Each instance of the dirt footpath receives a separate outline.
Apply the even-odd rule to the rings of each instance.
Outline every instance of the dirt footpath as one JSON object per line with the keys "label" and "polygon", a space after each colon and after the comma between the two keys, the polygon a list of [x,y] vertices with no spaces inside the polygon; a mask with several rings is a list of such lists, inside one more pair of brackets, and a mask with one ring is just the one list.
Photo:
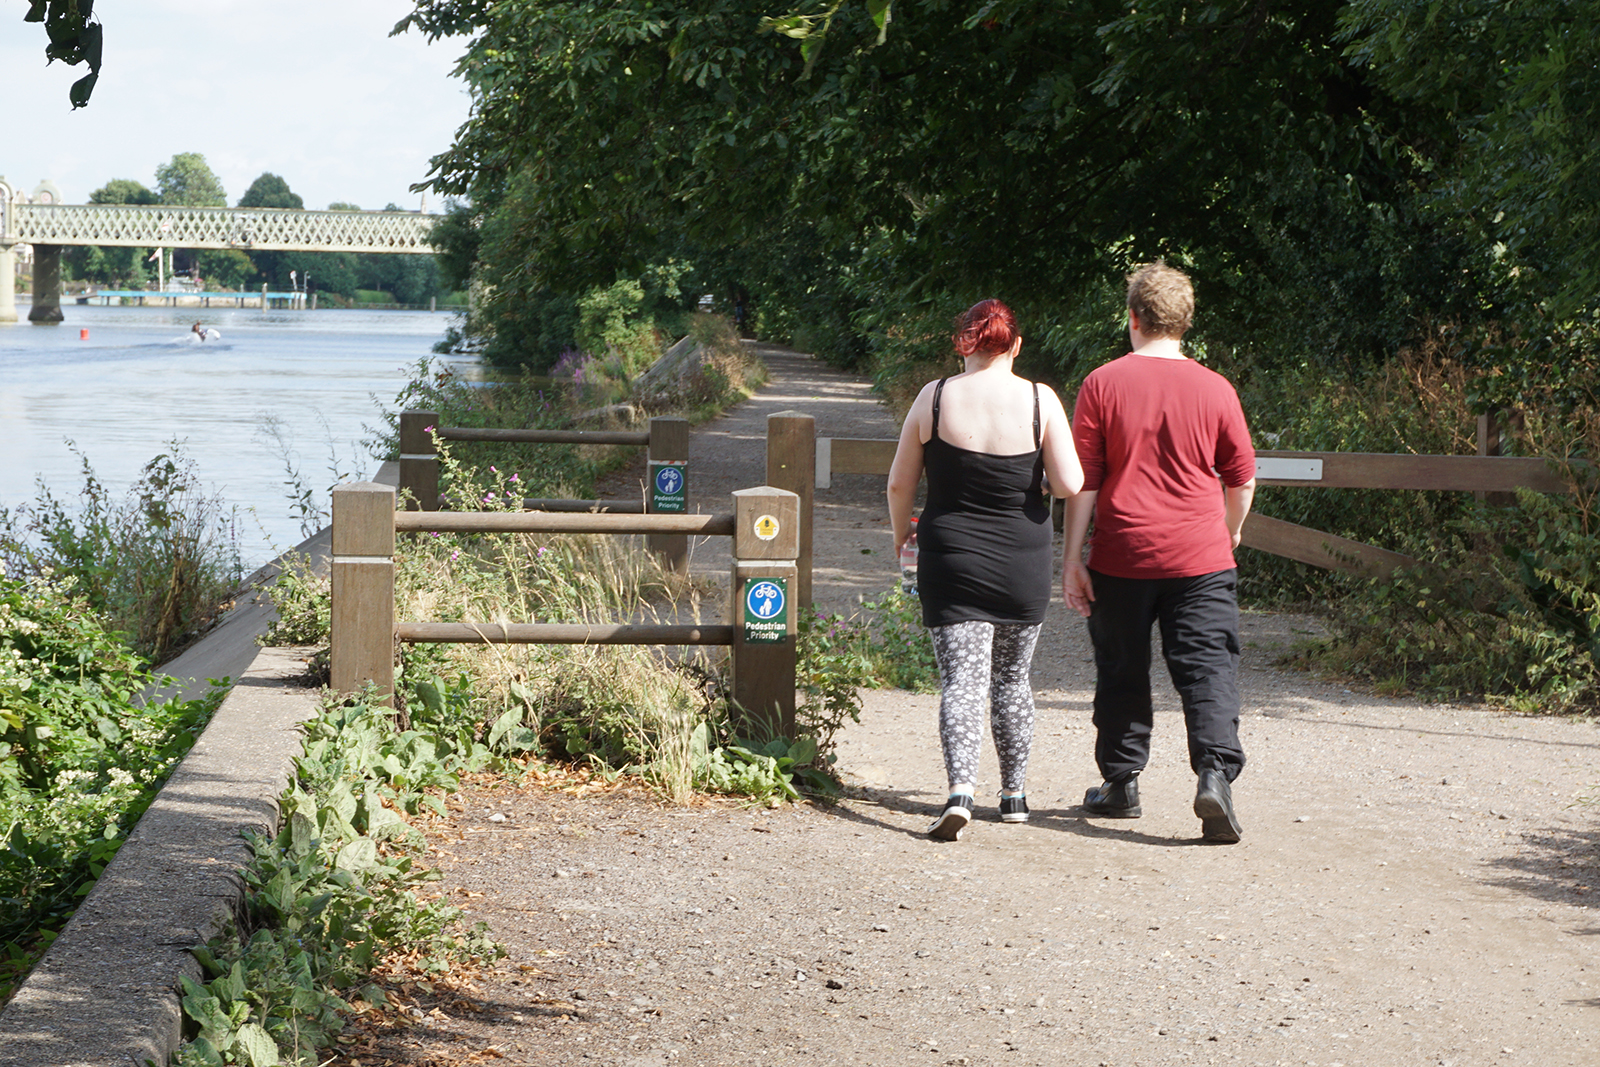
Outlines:
{"label": "dirt footpath", "polygon": [[[1090,820],[1077,805],[1095,779],[1089,718],[1093,676],[1082,622],[1056,604],[1035,664],[1040,724],[1029,781],[1032,822],[1001,825],[994,810],[997,770],[988,754],[977,819],[959,843],[932,842],[922,834],[944,792],[933,697],[875,691],[840,749],[855,794],[836,806],[749,810],[727,802],[671,810],[624,791],[582,797],[538,787],[467,788],[432,836],[449,892],[489,925],[512,953],[476,989],[423,999],[418,1024],[350,1051],[364,1063],[690,1064],[1303,1065],[1595,1065],[1600,1059],[1600,832],[1597,828],[1600,734],[1593,724],[1376,698],[1273,667],[1276,653],[1315,624],[1299,617],[1250,614],[1245,621],[1243,738],[1250,761],[1233,794],[1246,832],[1238,846],[1201,843],[1175,694],[1162,686],[1152,764],[1140,781],[1145,817],[1136,821]],[[768,391],[691,437],[691,488],[701,499],[762,480],[761,433],[767,412],[793,408],[817,415],[821,435],[891,437],[896,429],[860,383],[778,350]],[[880,487],[863,478],[819,498],[817,589],[820,606],[837,608],[885,588],[895,575]],[[696,566],[725,574],[727,560],[702,547]]]}

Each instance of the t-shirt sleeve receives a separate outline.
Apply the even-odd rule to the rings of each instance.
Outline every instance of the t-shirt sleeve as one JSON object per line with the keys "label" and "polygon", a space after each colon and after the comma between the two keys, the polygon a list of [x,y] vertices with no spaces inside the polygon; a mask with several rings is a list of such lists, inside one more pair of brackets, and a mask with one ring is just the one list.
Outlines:
{"label": "t-shirt sleeve", "polygon": [[1092,374],[1080,387],[1075,401],[1072,427],[1075,447],[1084,473],[1083,491],[1098,491],[1103,484],[1105,467],[1105,442],[1098,393]]}
{"label": "t-shirt sleeve", "polygon": [[1236,393],[1230,386],[1223,410],[1217,441],[1214,468],[1226,486],[1236,488],[1255,478],[1255,455],[1246,419]]}

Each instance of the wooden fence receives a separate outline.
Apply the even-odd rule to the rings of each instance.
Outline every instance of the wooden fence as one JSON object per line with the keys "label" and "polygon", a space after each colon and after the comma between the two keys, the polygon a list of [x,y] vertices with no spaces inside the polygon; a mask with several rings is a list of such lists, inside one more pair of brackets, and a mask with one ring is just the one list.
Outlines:
{"label": "wooden fence", "polygon": [[[1469,456],[1260,451],[1256,452],[1258,486],[1468,491],[1491,494],[1507,494],[1520,487],[1547,492],[1569,492],[1569,487],[1542,458],[1506,457],[1488,454]],[[1252,512],[1242,530],[1241,545],[1321,567],[1378,577],[1419,562],[1402,554]],[[871,439],[815,438],[814,476],[816,489],[829,489],[835,474],[887,475],[897,446],[896,440]],[[791,486],[772,477],[774,448],[769,424],[768,479],[775,485]],[[1487,453],[1485,427],[1493,424],[1480,422],[1480,453]],[[809,569],[810,553],[801,553],[800,568]],[[799,446],[787,438],[782,447],[786,454]],[[803,508],[802,519],[809,523],[811,513]]]}
{"label": "wooden fence", "polygon": [[[734,491],[731,513],[713,515],[514,512],[497,513],[396,510],[396,489],[367,481],[334,488],[332,510],[332,688],[350,693],[371,682],[387,701],[393,699],[395,642],[723,645],[731,648],[731,700],[746,726],[794,738],[797,615],[792,602],[803,523],[797,494],[768,486]],[[583,624],[395,621],[393,556],[398,532],[638,534],[678,537],[716,535],[734,538],[728,622],[712,625]]]}
{"label": "wooden fence", "polygon": [[[522,501],[524,509],[551,512],[595,512],[617,514],[688,514],[687,460],[688,456],[688,421],[679,417],[652,417],[648,431],[600,431],[439,427],[437,412],[407,411],[400,415],[399,488],[409,494],[410,508],[431,512],[440,510],[438,441],[472,442],[489,441],[524,443],[647,446],[649,481],[644,500],[592,500],[528,497]],[[668,567],[681,572],[687,568],[687,537],[681,534],[653,533],[648,536],[648,546]]]}

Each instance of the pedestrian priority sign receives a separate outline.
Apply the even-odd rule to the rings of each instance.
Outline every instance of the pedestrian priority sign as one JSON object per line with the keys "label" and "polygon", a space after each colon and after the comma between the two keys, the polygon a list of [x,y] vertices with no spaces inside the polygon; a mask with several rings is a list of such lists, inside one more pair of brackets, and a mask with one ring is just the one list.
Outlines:
{"label": "pedestrian priority sign", "polygon": [[784,643],[788,638],[787,579],[771,577],[745,578],[743,589],[744,642],[748,644],[761,643]]}
{"label": "pedestrian priority sign", "polygon": [[651,510],[656,513],[686,513],[686,481],[687,461],[661,461],[651,460],[650,465],[652,504]]}

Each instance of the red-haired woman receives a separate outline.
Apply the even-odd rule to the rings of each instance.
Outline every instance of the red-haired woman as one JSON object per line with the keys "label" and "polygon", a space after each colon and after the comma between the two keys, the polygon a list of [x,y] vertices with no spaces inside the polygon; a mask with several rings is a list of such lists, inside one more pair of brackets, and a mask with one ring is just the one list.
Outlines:
{"label": "red-haired woman", "polygon": [[957,321],[953,347],[966,365],[961,373],[925,385],[906,418],[888,481],[888,502],[897,551],[909,539],[917,484],[926,470],[928,497],[916,527],[919,551],[918,582],[924,622],[930,629],[941,678],[940,729],[950,796],[929,832],[933,837],[955,841],[971,818],[983,730],[982,710],[986,695],[1001,772],[1000,817],[1005,822],[1026,822],[1025,778],[1034,725],[1030,665],[1053,585],[1049,492],[1068,497],[1081,489],[1083,478],[1066,412],[1055,392],[1012,373],[1022,342],[1012,310],[992,298],[972,306]]}

